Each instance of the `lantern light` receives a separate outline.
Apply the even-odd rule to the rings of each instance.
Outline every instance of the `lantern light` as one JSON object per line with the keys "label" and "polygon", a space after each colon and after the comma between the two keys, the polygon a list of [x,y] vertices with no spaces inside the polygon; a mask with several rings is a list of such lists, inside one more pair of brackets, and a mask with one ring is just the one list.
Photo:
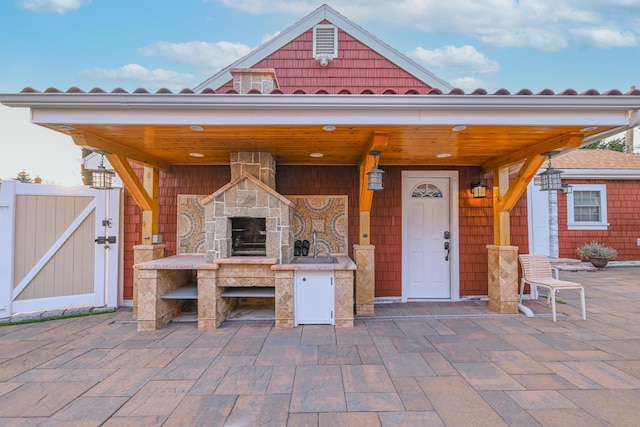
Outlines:
{"label": "lantern light", "polygon": [[551,159],[553,155],[558,154],[558,151],[553,151],[549,152],[543,153],[543,155],[548,156],[549,160],[547,169],[540,174],[541,182],[541,191],[554,191],[562,189],[561,175],[564,171],[553,168],[551,164]]}
{"label": "lantern light", "polygon": [[476,180],[471,182],[470,186],[470,190],[473,195],[474,198],[486,198],[486,194],[487,186],[484,184],[479,180]]}
{"label": "lantern light", "polygon": [[384,171],[378,168],[378,156],[382,153],[379,151],[370,151],[369,154],[374,157],[374,165],[372,169],[367,172],[368,178],[368,189],[375,191],[383,190],[383,177]]}
{"label": "lantern light", "polygon": [[98,169],[92,170],[92,179],[91,188],[105,190],[113,188],[112,184],[112,180],[115,173],[112,171],[106,169],[104,165],[104,154],[102,154],[101,160]]}

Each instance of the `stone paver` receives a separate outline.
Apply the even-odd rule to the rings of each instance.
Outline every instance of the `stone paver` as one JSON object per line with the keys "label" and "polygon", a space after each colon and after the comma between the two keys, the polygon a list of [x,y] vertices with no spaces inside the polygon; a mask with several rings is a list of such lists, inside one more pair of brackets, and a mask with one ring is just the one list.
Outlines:
{"label": "stone paver", "polygon": [[286,426],[455,426],[459,425],[570,426],[637,426],[640,397],[640,313],[637,301],[640,279],[639,268],[609,269],[586,272],[561,272],[562,279],[584,283],[587,297],[587,321],[581,319],[577,294],[563,291],[557,322],[553,322],[544,301],[525,301],[537,316],[499,315],[488,310],[486,302],[391,304],[377,307],[375,318],[356,319],[353,329],[311,324],[292,329],[275,329],[272,322],[225,322],[219,330],[199,331],[194,323],[172,323],[154,332],[137,332],[129,308],[89,317],[0,327],[0,425],[159,426],[207,425],[214,426],[259,425]]}

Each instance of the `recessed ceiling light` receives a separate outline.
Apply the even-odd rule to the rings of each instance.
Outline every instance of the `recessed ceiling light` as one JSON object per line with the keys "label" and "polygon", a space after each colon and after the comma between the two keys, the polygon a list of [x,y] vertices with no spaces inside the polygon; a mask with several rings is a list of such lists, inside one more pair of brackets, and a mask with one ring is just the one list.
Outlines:
{"label": "recessed ceiling light", "polygon": [[449,153],[441,153],[436,155],[437,158],[447,158],[451,156],[451,154]]}
{"label": "recessed ceiling light", "polygon": [[320,153],[315,152],[317,153],[312,153],[311,152],[310,157],[319,158],[323,157],[323,155],[324,154]]}
{"label": "recessed ceiling light", "polygon": [[591,127],[586,127],[579,130],[582,132],[589,132],[598,129],[598,127],[596,126],[589,126]]}
{"label": "recessed ceiling light", "polygon": [[204,154],[195,152],[191,152],[190,154],[189,152],[189,156],[193,157],[200,158],[204,157]]}
{"label": "recessed ceiling light", "polygon": [[204,128],[202,126],[196,125],[192,125],[191,124],[190,129],[194,131],[200,132],[204,131]]}
{"label": "recessed ceiling light", "polygon": [[329,132],[334,131],[336,130],[336,126],[332,125],[326,125],[322,127],[323,130]]}
{"label": "recessed ceiling light", "polygon": [[468,127],[464,125],[459,125],[452,128],[452,131],[457,132],[459,132],[464,130]]}
{"label": "recessed ceiling light", "polygon": [[72,126],[68,125],[58,125],[59,129],[64,130],[70,131],[76,129]]}

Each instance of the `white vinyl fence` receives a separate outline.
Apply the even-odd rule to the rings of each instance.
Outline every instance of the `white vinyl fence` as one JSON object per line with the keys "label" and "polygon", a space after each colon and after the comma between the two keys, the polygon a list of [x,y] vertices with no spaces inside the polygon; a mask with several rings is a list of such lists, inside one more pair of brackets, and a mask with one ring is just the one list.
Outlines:
{"label": "white vinyl fence", "polygon": [[120,244],[120,207],[121,189],[98,190],[87,187],[74,187],[70,188],[39,184],[21,183],[14,181],[1,181],[0,186],[0,319],[17,313],[63,309],[82,306],[101,307],[116,307],[118,302]]}

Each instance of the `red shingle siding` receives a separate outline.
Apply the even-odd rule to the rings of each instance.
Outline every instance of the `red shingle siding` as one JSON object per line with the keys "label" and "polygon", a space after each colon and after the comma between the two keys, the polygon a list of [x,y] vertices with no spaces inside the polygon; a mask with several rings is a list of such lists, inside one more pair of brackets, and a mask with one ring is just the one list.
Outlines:
{"label": "red shingle siding", "polygon": [[[413,89],[422,94],[429,92],[430,87],[340,29],[338,33],[338,57],[329,62],[329,66],[323,67],[312,57],[313,49],[313,34],[311,29],[253,66],[253,68],[275,68],[280,89],[285,93],[293,93],[297,90],[301,90],[308,94],[316,93],[321,88],[332,94],[336,94],[345,89],[354,94],[358,94],[368,89],[379,95],[389,89],[397,93],[403,94]],[[215,88],[217,93],[223,93],[233,88],[232,82],[230,81],[220,88]]]}
{"label": "red shingle siding", "polygon": [[609,224],[608,230],[568,230],[567,223],[567,196],[559,193],[558,198],[559,246],[559,257],[577,258],[576,248],[587,242],[596,241],[613,247],[619,251],[616,260],[640,260],[640,248],[637,243],[637,239],[640,238],[640,222],[637,215],[640,210],[640,180],[571,180],[569,184],[607,184],[607,216]]}

